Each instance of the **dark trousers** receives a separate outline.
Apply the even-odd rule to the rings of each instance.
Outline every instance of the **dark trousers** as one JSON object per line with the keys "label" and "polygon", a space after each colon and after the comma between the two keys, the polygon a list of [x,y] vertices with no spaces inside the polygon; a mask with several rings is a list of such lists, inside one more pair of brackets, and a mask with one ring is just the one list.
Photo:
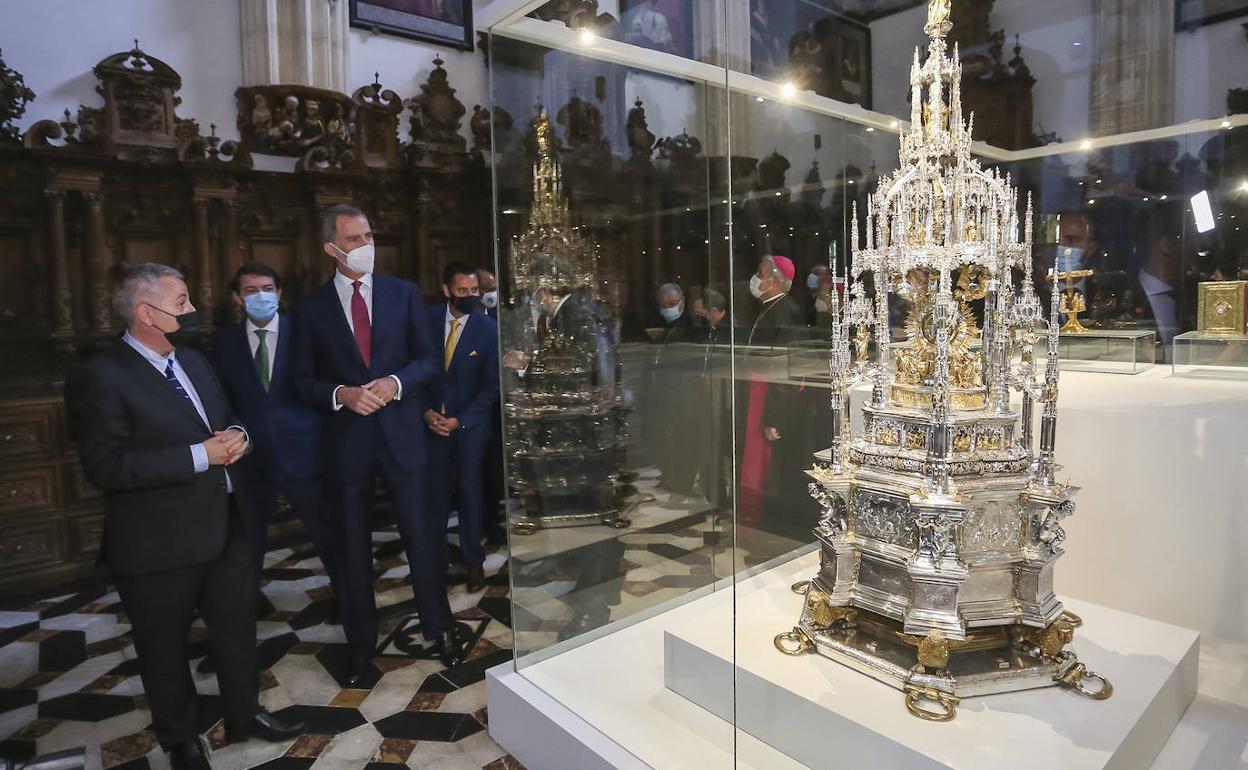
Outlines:
{"label": "dark trousers", "polygon": [[224,551],[212,562],[151,574],[113,577],[131,626],[141,677],[152,714],[154,732],[163,747],[168,748],[192,740],[197,735],[196,690],[190,672],[187,637],[197,613],[205,622],[216,667],[225,725],[232,730],[246,730],[257,709],[258,685],[255,608],[256,584],[248,543],[235,504],[231,499],[229,533]]}
{"label": "dark trousers", "polygon": [[455,494],[459,523],[460,555],[468,566],[482,566],[484,559],[481,542],[484,530],[485,516],[483,501],[483,469],[488,438],[459,430],[446,437],[430,435],[427,442],[429,454],[429,479],[430,509],[440,533],[445,533],[452,505],[452,490]]}
{"label": "dark trousers", "polygon": [[496,408],[493,416],[490,439],[486,447],[483,474],[483,511],[487,528],[491,535],[504,529],[506,525],[506,514],[501,512],[501,502],[505,496],[504,467],[501,420]]}
{"label": "dark trousers", "polygon": [[381,477],[389,496],[391,512],[399,527],[410,568],[411,584],[424,635],[428,639],[434,639],[450,626],[451,614],[443,576],[442,535],[435,535],[433,517],[428,514],[422,471],[411,472],[397,463],[386,446],[379,440],[365,474],[356,478],[331,480],[329,494],[339,513],[333,520],[332,532],[338,545],[340,586],[336,586],[343,629],[354,656],[361,660],[373,656],[377,645],[378,623],[374,591],[374,569],[371,524],[371,505],[374,469]]}
{"label": "dark trousers", "polygon": [[241,508],[246,518],[252,558],[258,582],[267,548],[267,529],[270,517],[277,511],[279,493],[285,495],[292,505],[324,566],[335,590],[337,583],[337,556],[332,539],[326,536],[327,527],[320,477],[295,478],[278,469],[275,464],[268,464],[249,471]]}

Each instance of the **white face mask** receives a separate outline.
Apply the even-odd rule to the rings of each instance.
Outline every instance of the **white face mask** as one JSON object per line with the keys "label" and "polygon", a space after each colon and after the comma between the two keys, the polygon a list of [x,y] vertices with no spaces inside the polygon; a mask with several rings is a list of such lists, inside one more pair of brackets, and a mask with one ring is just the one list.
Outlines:
{"label": "white face mask", "polygon": [[1084,250],[1077,247],[1065,247],[1058,245],[1055,263],[1059,272],[1067,272],[1083,269],[1084,257]]}
{"label": "white face mask", "polygon": [[762,279],[756,274],[751,276],[749,283],[749,290],[752,296],[757,299],[761,298],[762,294],[761,285]]}
{"label": "white face mask", "polygon": [[333,243],[333,248],[345,257],[345,267],[352,272],[364,274],[370,273],[374,270],[375,254],[374,245],[369,242],[348,252],[344,252]]}
{"label": "white face mask", "polygon": [[481,302],[484,307],[491,309],[495,308],[498,303],[497,291],[491,291],[483,294],[481,298]]}

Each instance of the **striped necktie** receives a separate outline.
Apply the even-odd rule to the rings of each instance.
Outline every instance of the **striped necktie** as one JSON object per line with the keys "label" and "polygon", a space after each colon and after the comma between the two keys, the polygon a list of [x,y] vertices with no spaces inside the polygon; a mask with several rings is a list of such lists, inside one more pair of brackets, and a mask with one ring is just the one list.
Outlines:
{"label": "striped necktie", "polygon": [[186,400],[194,405],[192,398],[175,375],[173,362],[170,358],[164,373],[166,378]]}

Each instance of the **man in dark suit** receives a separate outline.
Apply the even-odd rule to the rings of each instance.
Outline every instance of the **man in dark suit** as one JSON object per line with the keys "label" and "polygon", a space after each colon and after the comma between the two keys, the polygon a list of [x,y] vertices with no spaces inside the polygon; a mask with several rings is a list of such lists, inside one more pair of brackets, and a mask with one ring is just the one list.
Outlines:
{"label": "man in dark suit", "polygon": [[371,663],[378,637],[370,515],[373,475],[379,472],[389,495],[390,509],[403,536],[414,597],[423,632],[448,667],[462,661],[461,642],[456,638],[444,582],[440,534],[435,533],[425,496],[426,462],[422,390],[443,364],[430,335],[419,288],[413,283],[373,273],[373,236],[367,217],[357,208],[339,204],[327,210],[321,226],[325,254],[335,262],[335,277],[303,299],[296,318],[295,381],[300,398],[322,414],[321,429],[328,502],[337,515],[329,531],[339,546],[339,608],[353,660],[349,680],[356,685],[377,673]]}
{"label": "man in dark suit", "polygon": [[442,291],[448,302],[427,309],[430,337],[443,340],[443,368],[426,387],[424,420],[429,430],[429,469],[431,506],[436,526],[444,533],[450,513],[452,489],[457,501],[461,557],[468,568],[467,591],[476,592],[485,589],[484,560],[481,543],[484,526],[483,496],[483,468],[499,397],[498,342],[496,322],[481,311],[477,276],[473,268],[463,263],[453,263],[444,269]]}
{"label": "man in dark suit", "polygon": [[105,519],[101,558],[111,573],[132,628],[140,673],[152,714],[154,731],[175,769],[209,770],[209,762],[196,730],[196,689],[190,674],[186,643],[190,627],[197,613],[208,627],[217,673],[227,738],[235,742],[254,737],[277,742],[295,737],[304,728],[269,714],[258,706],[255,609],[256,581],[245,529],[234,500],[236,479],[227,469],[247,452],[250,437],[230,416],[227,399],[207,360],[193,349],[174,346],[197,335],[199,322],[181,275],[172,268],[150,263],[130,268],[119,282],[113,297],[114,310],[127,324],[127,333],[74,374],[66,390],[67,407],[82,466],[89,481],[104,493]]}
{"label": "man in dark suit", "polygon": [[282,289],[280,276],[269,266],[255,261],[240,267],[231,283],[233,301],[244,311],[244,322],[222,326],[213,337],[212,360],[234,410],[248,427],[256,449],[238,464],[238,472],[243,481],[240,508],[247,519],[252,540],[252,557],[258,579],[263,566],[268,519],[277,509],[279,492],[292,503],[333,584],[336,580],[334,543],[326,538],[321,489],[319,415],[299,401],[294,389],[292,354],[295,329],[291,317],[278,312]]}

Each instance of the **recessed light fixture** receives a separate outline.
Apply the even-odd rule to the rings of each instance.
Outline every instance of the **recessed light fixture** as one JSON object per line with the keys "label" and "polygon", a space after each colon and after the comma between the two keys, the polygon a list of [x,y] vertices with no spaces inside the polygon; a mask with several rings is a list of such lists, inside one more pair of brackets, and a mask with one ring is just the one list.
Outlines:
{"label": "recessed light fixture", "polygon": [[1079,149],[1086,151],[1092,149],[1092,141],[1089,139],[1083,139],[1079,144]]}
{"label": "recessed light fixture", "polygon": [[793,98],[797,93],[797,87],[792,81],[786,82],[781,86],[781,95],[786,98]]}
{"label": "recessed light fixture", "polygon": [[760,103],[764,102],[765,98],[762,96],[756,96],[756,101]]}
{"label": "recessed light fixture", "polygon": [[890,128],[895,130],[900,128],[900,122],[897,120],[893,120],[890,124]]}
{"label": "recessed light fixture", "polygon": [[1168,196],[1169,195],[1163,194],[1159,196],[1159,200],[1163,201],[1167,200]]}
{"label": "recessed light fixture", "polygon": [[1228,120],[1223,120],[1220,125],[1221,128],[1226,129],[1230,128],[1232,123]]}
{"label": "recessed light fixture", "polygon": [[865,131],[869,133],[875,131],[874,127],[870,126],[866,127]]}
{"label": "recessed light fixture", "polygon": [[595,34],[590,28],[582,28],[579,33],[578,38],[581,45],[586,46],[592,46],[597,38]]}
{"label": "recessed light fixture", "polygon": [[1089,199],[1087,202],[1088,205],[1093,205],[1096,203],[1096,199]]}
{"label": "recessed light fixture", "polygon": [[1248,179],[1244,179],[1239,187],[1239,191],[1242,192],[1248,193]]}
{"label": "recessed light fixture", "polygon": [[1214,229],[1215,225],[1211,204],[1207,191],[1203,190],[1192,197],[1191,202],[1196,227],[1198,232],[1203,233]]}

